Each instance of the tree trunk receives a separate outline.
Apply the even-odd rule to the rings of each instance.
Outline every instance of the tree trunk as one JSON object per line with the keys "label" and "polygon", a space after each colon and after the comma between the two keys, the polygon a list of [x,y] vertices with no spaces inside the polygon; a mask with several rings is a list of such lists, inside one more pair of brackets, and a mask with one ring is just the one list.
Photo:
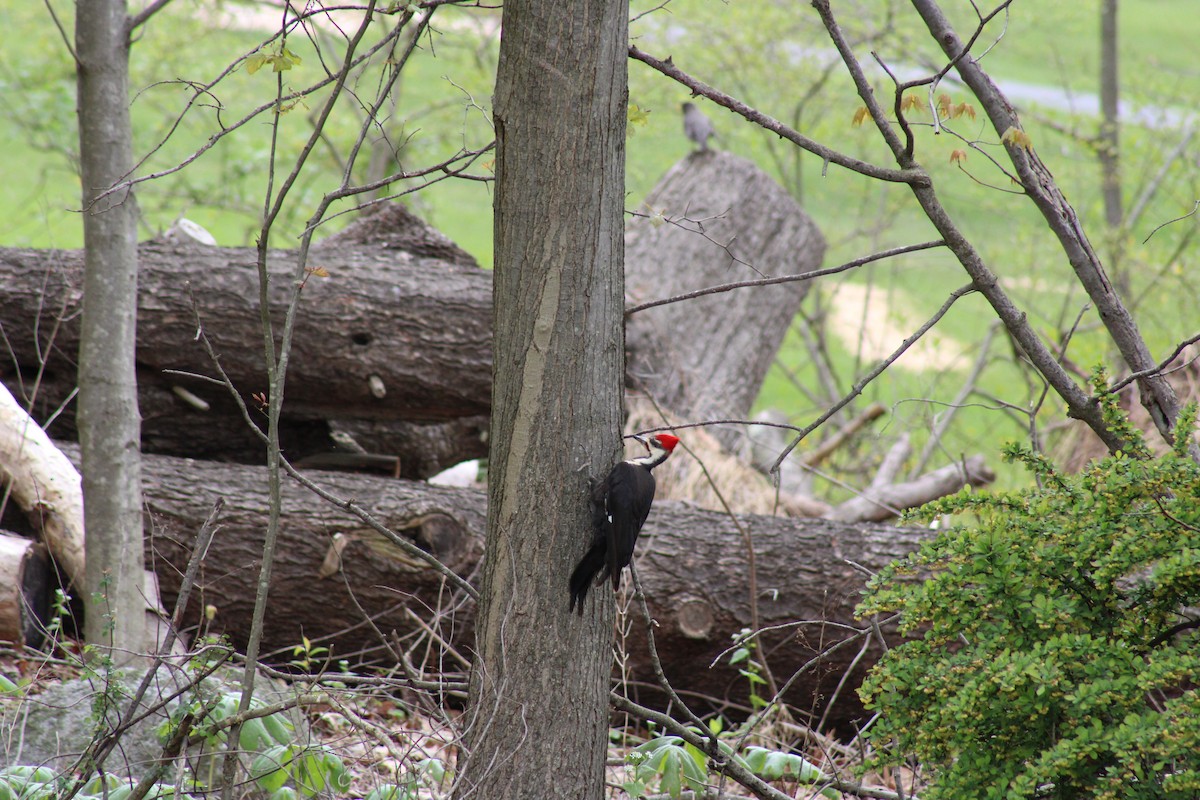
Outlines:
{"label": "tree trunk", "polygon": [[588,471],[599,477],[616,453],[622,423],[623,347],[623,226],[628,2],[514,0],[505,4],[494,108],[497,139],[495,221],[495,368],[489,464],[488,546],[481,590],[464,759],[454,797],[523,798],[545,795],[548,779],[559,797],[599,799],[604,795],[613,604],[604,601],[597,616],[583,620],[569,613],[567,576],[589,542]]}
{"label": "tree trunk", "polygon": [[1100,11],[1101,24],[1100,37],[1100,90],[1101,122],[1097,141],[1108,255],[1108,266],[1114,277],[1114,281],[1121,296],[1131,297],[1130,277],[1123,263],[1125,232],[1124,209],[1120,160],[1120,102],[1118,0],[1102,0]]}
{"label": "tree trunk", "polygon": [[119,664],[145,649],[140,452],[140,423],[135,366],[137,306],[137,207],[133,192],[126,189],[101,198],[101,194],[129,176],[133,170],[132,137],[128,92],[129,34],[125,0],[86,0],[77,4],[75,46],[77,62],[79,140],[85,251],[82,313],[79,344],[78,400],[87,559],[83,595],[86,639],[106,649]]}

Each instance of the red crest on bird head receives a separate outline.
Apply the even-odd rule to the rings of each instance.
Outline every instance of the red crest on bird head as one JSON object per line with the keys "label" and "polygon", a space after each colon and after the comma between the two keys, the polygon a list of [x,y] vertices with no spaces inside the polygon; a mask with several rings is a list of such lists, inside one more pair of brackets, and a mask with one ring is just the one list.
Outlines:
{"label": "red crest on bird head", "polygon": [[650,437],[651,441],[656,442],[658,446],[671,453],[679,441],[679,438],[673,435],[665,433],[659,433]]}

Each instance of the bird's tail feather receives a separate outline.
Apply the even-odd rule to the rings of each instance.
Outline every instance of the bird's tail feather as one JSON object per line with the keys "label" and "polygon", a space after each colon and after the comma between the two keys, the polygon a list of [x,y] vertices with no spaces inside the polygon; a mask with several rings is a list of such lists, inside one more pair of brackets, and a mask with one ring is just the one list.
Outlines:
{"label": "bird's tail feather", "polygon": [[583,614],[583,604],[588,590],[597,576],[606,566],[605,548],[592,546],[580,560],[570,576],[569,584],[571,597],[569,611],[575,611],[577,606],[579,615]]}

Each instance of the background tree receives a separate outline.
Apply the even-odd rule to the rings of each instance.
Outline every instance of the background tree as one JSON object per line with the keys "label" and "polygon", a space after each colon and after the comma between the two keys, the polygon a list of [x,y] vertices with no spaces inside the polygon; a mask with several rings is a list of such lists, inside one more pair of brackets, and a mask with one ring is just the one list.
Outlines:
{"label": "background tree", "polygon": [[494,375],[489,472],[488,542],[478,617],[465,760],[456,797],[522,798],[552,793],[568,798],[600,798],[604,792],[613,609],[610,591],[597,591],[581,619],[568,613],[567,577],[589,541],[588,476],[602,477],[618,452],[624,363],[623,218],[628,4],[549,0],[515,0],[506,4],[493,113],[497,132]]}
{"label": "background tree", "polygon": [[109,647],[116,660],[126,660],[143,649],[145,636],[145,599],[140,452],[140,423],[135,366],[137,302],[137,206],[131,187],[108,193],[109,189],[128,177],[133,167],[132,140],[128,85],[130,37],[136,23],[127,17],[125,0],[86,0],[77,5],[75,40],[78,80],[79,148],[85,247],[85,273],[79,357],[79,422],[86,536],[86,582],[82,589],[88,642]]}

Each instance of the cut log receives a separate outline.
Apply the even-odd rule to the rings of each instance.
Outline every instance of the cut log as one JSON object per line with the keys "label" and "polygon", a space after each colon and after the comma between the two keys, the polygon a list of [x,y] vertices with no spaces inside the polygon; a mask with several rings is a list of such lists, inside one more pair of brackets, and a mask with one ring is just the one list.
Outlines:
{"label": "cut log", "polygon": [[50,597],[55,583],[45,547],[38,542],[0,530],[0,641],[37,647],[42,643],[50,615]]}
{"label": "cut log", "polygon": [[[727,516],[665,501],[656,505],[640,540],[637,567],[657,625],[656,636],[663,667],[677,689],[711,698],[712,705],[746,705],[745,681],[722,654],[734,634],[751,625],[748,570],[743,531],[753,539],[758,568],[759,616],[762,626],[805,622],[764,636],[761,651],[781,680],[846,635],[865,578],[857,566],[871,571],[915,549],[930,533],[924,530],[742,515],[737,525]],[[283,516],[262,648],[285,664],[302,637],[331,648],[332,657],[386,662],[385,638],[420,651],[434,647],[429,664],[444,663],[440,640],[466,658],[472,648],[474,604],[452,590],[432,568],[406,556],[363,523],[288,480],[284,485]],[[145,460],[148,551],[170,608],[195,534],[219,496],[227,503],[218,533],[205,558],[189,622],[243,645],[249,633],[267,504],[264,471],[260,468],[149,456]],[[379,520],[439,557],[457,573],[473,581],[482,552],[486,513],[484,492],[348,474],[307,472],[324,488],[357,502]],[[818,668],[797,680],[788,697],[795,707],[818,711],[857,653],[858,644],[836,650]],[[646,701],[658,699],[640,618],[634,616],[623,671],[635,695]],[[845,721],[858,712],[852,689],[880,652],[873,649],[855,670],[831,719]],[[563,575],[563,613],[567,614],[567,577]],[[204,606],[213,606],[212,622],[204,621]]]}
{"label": "cut log", "polygon": [[[312,248],[310,267],[323,267],[330,277],[309,276],[305,283],[280,426],[282,446],[292,460],[340,448],[335,432],[348,433],[370,453],[398,457],[402,477],[425,478],[461,461],[484,456],[491,387],[492,276],[447,239],[396,204],[371,213]],[[193,300],[222,364],[256,422],[261,422],[254,395],[265,391],[256,253],[253,249],[213,247],[176,233],[140,245],[138,380],[144,452],[260,464],[265,450],[225,388],[205,379],[217,374],[197,337]],[[630,297],[652,299],[737,279],[806,271],[819,265],[825,245],[811,222],[777,185],[748,162],[724,153],[690,158],[671,171],[651,198],[676,216],[678,225],[632,224],[628,235]],[[634,381],[689,420],[713,413],[744,417],[805,290],[802,283],[729,293],[632,315],[628,323],[629,369]],[[74,439],[75,356],[82,252],[0,248],[0,306],[5,308],[4,332],[12,358],[0,360],[0,379],[59,439]],[[292,251],[270,252],[272,319],[279,330],[297,255]]]}
{"label": "cut log", "polygon": [[[480,425],[491,407],[491,278],[470,257],[398,206],[391,206],[313,248],[309,264],[326,269],[330,277],[308,276],[298,314],[281,428],[284,448],[293,458],[334,448],[330,420],[372,427],[372,437],[361,443],[373,452],[399,456],[402,466],[431,462],[424,475],[483,453]],[[266,389],[255,250],[206,246],[184,236],[171,236],[140,245],[138,375],[145,451],[261,463],[265,449],[249,429],[225,388],[179,372],[212,377],[217,373],[197,338],[193,301],[225,370],[258,421],[253,395]],[[4,335],[13,358],[0,361],[0,377],[44,424],[61,410],[51,429],[58,438],[74,438],[74,395],[82,251],[0,249],[0,307],[4,308]],[[279,332],[296,262],[294,251],[272,251],[269,258],[271,316]],[[441,451],[402,450],[406,443],[419,448],[431,441],[441,442]],[[395,431],[381,423],[404,421]]]}
{"label": "cut log", "polygon": [[[646,215],[628,222],[626,236],[626,293],[631,304],[643,303],[734,282],[807,273],[821,266],[826,244],[816,225],[780,185],[749,161],[725,152],[701,151],[684,158],[668,172],[645,200]],[[627,338],[631,356],[628,368],[632,386],[643,389],[664,407],[688,421],[717,418],[747,418],[780,345],[806,293],[808,283],[802,281],[719,293],[632,313]],[[740,438],[742,430],[713,430],[728,450]]]}
{"label": "cut log", "polygon": [[80,476],[74,465],[17,403],[5,387],[0,386],[0,487],[11,494],[29,526],[42,540],[65,575],[64,583],[72,581],[82,585],[85,571],[84,550],[83,497]]}
{"label": "cut log", "polygon": [[[15,500],[26,527],[41,540],[14,538],[0,547],[0,638],[39,644],[44,633],[53,591],[61,586],[81,592],[85,578],[85,542],[81,477],[77,471],[78,453],[74,464],[16,402],[6,388],[0,384],[0,487]],[[164,640],[166,627],[154,573],[147,571],[143,596],[146,606],[148,645],[156,647]],[[7,510],[0,501],[0,515]]]}

